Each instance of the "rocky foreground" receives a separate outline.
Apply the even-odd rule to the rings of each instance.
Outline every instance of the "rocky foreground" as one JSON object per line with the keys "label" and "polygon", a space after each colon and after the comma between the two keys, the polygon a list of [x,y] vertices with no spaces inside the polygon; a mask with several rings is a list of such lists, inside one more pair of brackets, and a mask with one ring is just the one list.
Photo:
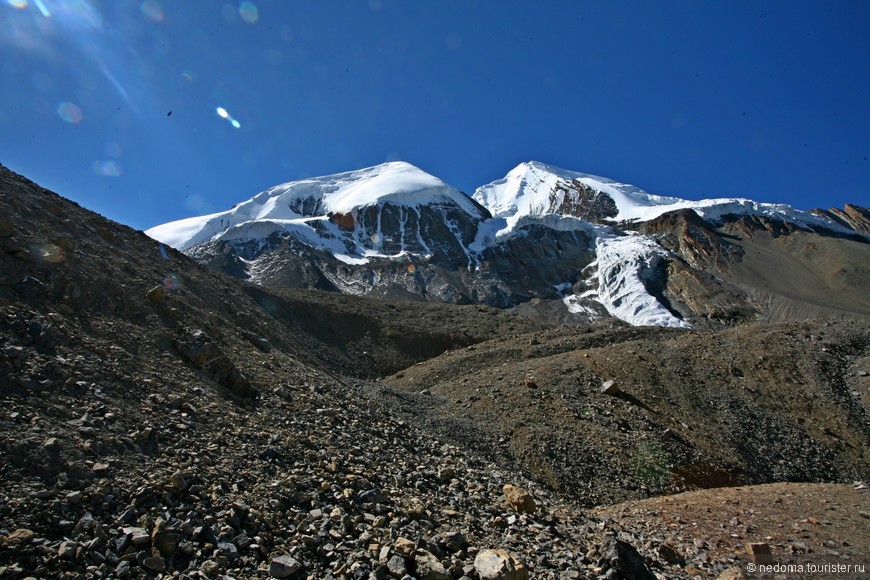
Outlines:
{"label": "rocky foreground", "polygon": [[[127,228],[109,222],[3,169],[0,173],[0,458],[0,576],[23,578],[125,578],[142,577],[507,579],[536,578],[690,578],[740,574],[749,544],[768,544],[775,553],[858,559],[870,553],[870,502],[865,488],[850,481],[868,472],[859,445],[867,446],[867,365],[870,349],[860,329],[843,331],[849,343],[824,343],[837,351],[818,360],[849,375],[832,387],[850,411],[838,430],[810,448],[832,448],[845,460],[820,472],[842,484],[793,485],[785,491],[764,486],[698,491],[658,506],[632,502],[590,511],[589,493],[573,493],[563,471],[548,480],[529,457],[535,446],[499,442],[505,421],[485,429],[493,414],[472,414],[475,392],[450,393],[450,381],[410,384],[407,378],[440,370],[439,354],[457,363],[456,374],[488,391],[497,388],[494,369],[481,379],[468,372],[468,355],[504,345],[505,357],[521,345],[542,350],[533,357],[540,373],[566,340],[565,330],[546,330],[540,323],[487,308],[362,301],[322,293],[273,294],[213,272]],[[610,447],[617,458],[575,483],[577,487],[604,489],[611,495],[627,480],[642,497],[662,490],[644,485],[621,446],[633,440],[622,432]],[[595,452],[610,420],[639,413],[626,401],[601,392],[604,371],[583,377],[595,383],[584,396],[595,413]],[[538,379],[507,401],[537,417],[547,411],[538,402],[553,385]],[[781,531],[776,534],[758,523],[775,500]],[[686,425],[707,425],[711,418],[687,405]],[[575,345],[578,358],[587,350],[598,361],[601,345]],[[453,424],[442,419],[448,405],[464,409]],[[775,403],[758,397],[766,416],[776,416]],[[617,328],[590,331],[596,337],[615,336]],[[507,366],[505,379],[527,372]],[[765,482],[779,472],[754,471]],[[752,365],[738,370],[754,378]]]}

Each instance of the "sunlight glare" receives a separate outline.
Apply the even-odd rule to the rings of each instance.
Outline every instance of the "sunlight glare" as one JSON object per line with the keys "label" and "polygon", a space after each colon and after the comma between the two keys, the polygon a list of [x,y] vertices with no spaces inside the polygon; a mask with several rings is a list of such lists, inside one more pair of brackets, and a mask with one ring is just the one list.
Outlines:
{"label": "sunlight glare", "polygon": [[240,3],[239,13],[243,21],[249,24],[253,24],[257,22],[259,18],[258,9],[252,2],[245,1]]}
{"label": "sunlight glare", "polygon": [[[43,0],[34,0],[34,2],[43,17],[47,18],[51,16],[51,12],[50,11]],[[25,0],[25,5],[27,1]]]}
{"label": "sunlight glare", "polygon": [[154,0],[144,0],[140,6],[140,10],[147,20],[154,22],[161,22],[164,18],[164,14],[162,6]]}
{"label": "sunlight glare", "polygon": [[28,5],[28,0],[6,0],[7,4],[14,8],[21,9],[25,9]]}
{"label": "sunlight glare", "polygon": [[83,119],[83,112],[81,108],[75,104],[70,102],[61,102],[57,108],[57,113],[63,121],[73,124],[79,124]]}
{"label": "sunlight glare", "polygon": [[234,128],[239,129],[241,126],[240,122],[233,118],[225,108],[218,106],[216,109],[217,114],[222,118],[227,120]]}
{"label": "sunlight glare", "polygon": [[122,170],[120,164],[115,161],[109,160],[107,161],[95,161],[92,165],[92,171],[97,175],[109,177],[118,177],[122,175]]}

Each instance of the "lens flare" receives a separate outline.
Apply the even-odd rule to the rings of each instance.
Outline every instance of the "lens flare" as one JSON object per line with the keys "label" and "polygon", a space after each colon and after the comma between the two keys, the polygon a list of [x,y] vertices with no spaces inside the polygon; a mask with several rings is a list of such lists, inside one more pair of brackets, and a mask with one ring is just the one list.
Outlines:
{"label": "lens flare", "polygon": [[75,104],[70,102],[61,102],[57,108],[57,113],[63,121],[73,124],[78,124],[82,122],[83,118],[83,112],[81,108]]}
{"label": "lens flare", "polygon": [[140,6],[140,11],[149,21],[156,22],[161,22],[164,18],[164,13],[161,5],[157,2],[153,0],[145,0]]}
{"label": "lens flare", "polygon": [[168,273],[164,279],[163,284],[164,289],[168,291],[173,291],[177,290],[181,288],[181,283],[180,279],[177,274],[173,273]]}
{"label": "lens flare", "polygon": [[28,5],[28,0],[6,0],[7,4],[14,8],[21,9],[25,9]]}
{"label": "lens flare", "polygon": [[38,260],[47,263],[60,263],[64,258],[64,253],[62,249],[56,245],[48,243],[44,244],[41,244],[35,247],[35,255]]}
{"label": "lens flare", "polygon": [[225,108],[218,106],[216,109],[216,113],[222,118],[227,120],[234,128],[239,129],[241,126],[240,122],[233,118]]}
{"label": "lens flare", "polygon": [[122,175],[122,170],[120,164],[115,161],[110,160],[102,161],[104,160],[99,160],[92,163],[92,170],[95,174],[108,177],[118,177]]}
{"label": "lens flare", "polygon": [[245,1],[240,3],[239,13],[243,21],[250,24],[253,24],[257,22],[259,18],[258,8],[251,2]]}
{"label": "lens flare", "polygon": [[416,272],[416,268],[414,264],[408,264],[407,269],[407,270],[409,274],[413,274]]}

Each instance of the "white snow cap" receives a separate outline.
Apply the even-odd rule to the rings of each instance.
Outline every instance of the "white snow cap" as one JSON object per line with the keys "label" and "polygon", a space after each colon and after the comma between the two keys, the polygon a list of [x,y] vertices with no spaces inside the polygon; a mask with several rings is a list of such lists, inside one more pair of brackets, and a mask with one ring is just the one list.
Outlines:
{"label": "white snow cap", "polygon": [[436,203],[452,203],[473,216],[483,218],[482,212],[469,197],[441,180],[406,162],[398,161],[353,171],[285,183],[269,189],[227,211],[175,221],[149,229],[145,233],[155,239],[180,250],[218,238],[233,228],[235,237],[239,235],[240,226],[247,224],[252,225],[252,233],[263,228],[253,228],[253,222],[269,222],[278,232],[284,225],[290,230],[296,230],[312,219],[332,213],[348,213],[365,206],[382,203],[414,207]]}
{"label": "white snow cap", "polygon": [[809,227],[823,227],[836,231],[851,233],[848,229],[824,218],[795,209],[788,205],[761,203],[741,198],[719,198],[694,201],[651,194],[637,187],[598,176],[568,170],[535,161],[523,162],[509,172],[505,177],[477,189],[472,197],[492,212],[495,217],[506,219],[505,224],[498,237],[513,229],[523,216],[549,213],[560,206],[566,193],[564,188],[557,188],[558,183],[570,187],[572,181],[577,181],[611,198],[615,203],[618,214],[606,220],[615,223],[627,221],[646,221],[654,219],[665,213],[681,209],[692,209],[707,220],[716,221],[726,214],[751,215],[763,215],[792,222]]}

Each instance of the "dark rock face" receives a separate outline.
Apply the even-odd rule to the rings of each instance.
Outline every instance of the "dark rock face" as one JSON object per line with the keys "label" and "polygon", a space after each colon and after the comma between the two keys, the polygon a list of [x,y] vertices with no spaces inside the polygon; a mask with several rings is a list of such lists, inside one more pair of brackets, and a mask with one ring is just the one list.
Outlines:
{"label": "dark rock face", "polygon": [[534,297],[547,298],[558,298],[557,285],[568,283],[572,285],[580,279],[582,271],[595,260],[594,239],[585,233],[577,231],[558,231],[538,225],[524,227],[519,235],[510,238],[487,249],[482,256],[481,269],[486,268],[495,277],[509,282],[509,286],[517,297],[510,305],[514,305]]}
{"label": "dark rock face", "polygon": [[[561,181],[557,184],[554,191],[551,195],[551,207],[547,213],[554,213],[576,217],[595,223],[603,223],[605,218],[611,218],[618,215],[618,208],[611,197],[577,180],[571,182]],[[557,194],[564,193],[561,204],[556,203]]]}
{"label": "dark rock face", "polygon": [[[297,288],[312,288],[393,299],[422,300],[458,304],[478,303],[505,308],[520,304],[534,298],[557,299],[560,295],[555,287],[562,285],[572,286],[581,279],[583,270],[595,259],[593,239],[582,232],[558,231],[538,225],[527,226],[521,233],[485,250],[482,255],[474,255],[468,249],[476,230],[467,222],[448,222],[433,218],[426,222],[414,221],[412,231],[427,233],[429,256],[405,255],[398,258],[372,258],[365,264],[349,264],[324,251],[314,249],[291,236],[272,235],[264,241],[226,242],[209,242],[190,249],[188,254],[202,263],[237,277],[252,279],[265,286]],[[403,232],[410,238],[408,221],[404,230],[393,230],[389,236],[382,233],[385,244],[393,243]],[[381,232],[391,222],[381,221]],[[437,237],[447,241],[434,242]],[[396,249],[382,248],[386,252]]]}

